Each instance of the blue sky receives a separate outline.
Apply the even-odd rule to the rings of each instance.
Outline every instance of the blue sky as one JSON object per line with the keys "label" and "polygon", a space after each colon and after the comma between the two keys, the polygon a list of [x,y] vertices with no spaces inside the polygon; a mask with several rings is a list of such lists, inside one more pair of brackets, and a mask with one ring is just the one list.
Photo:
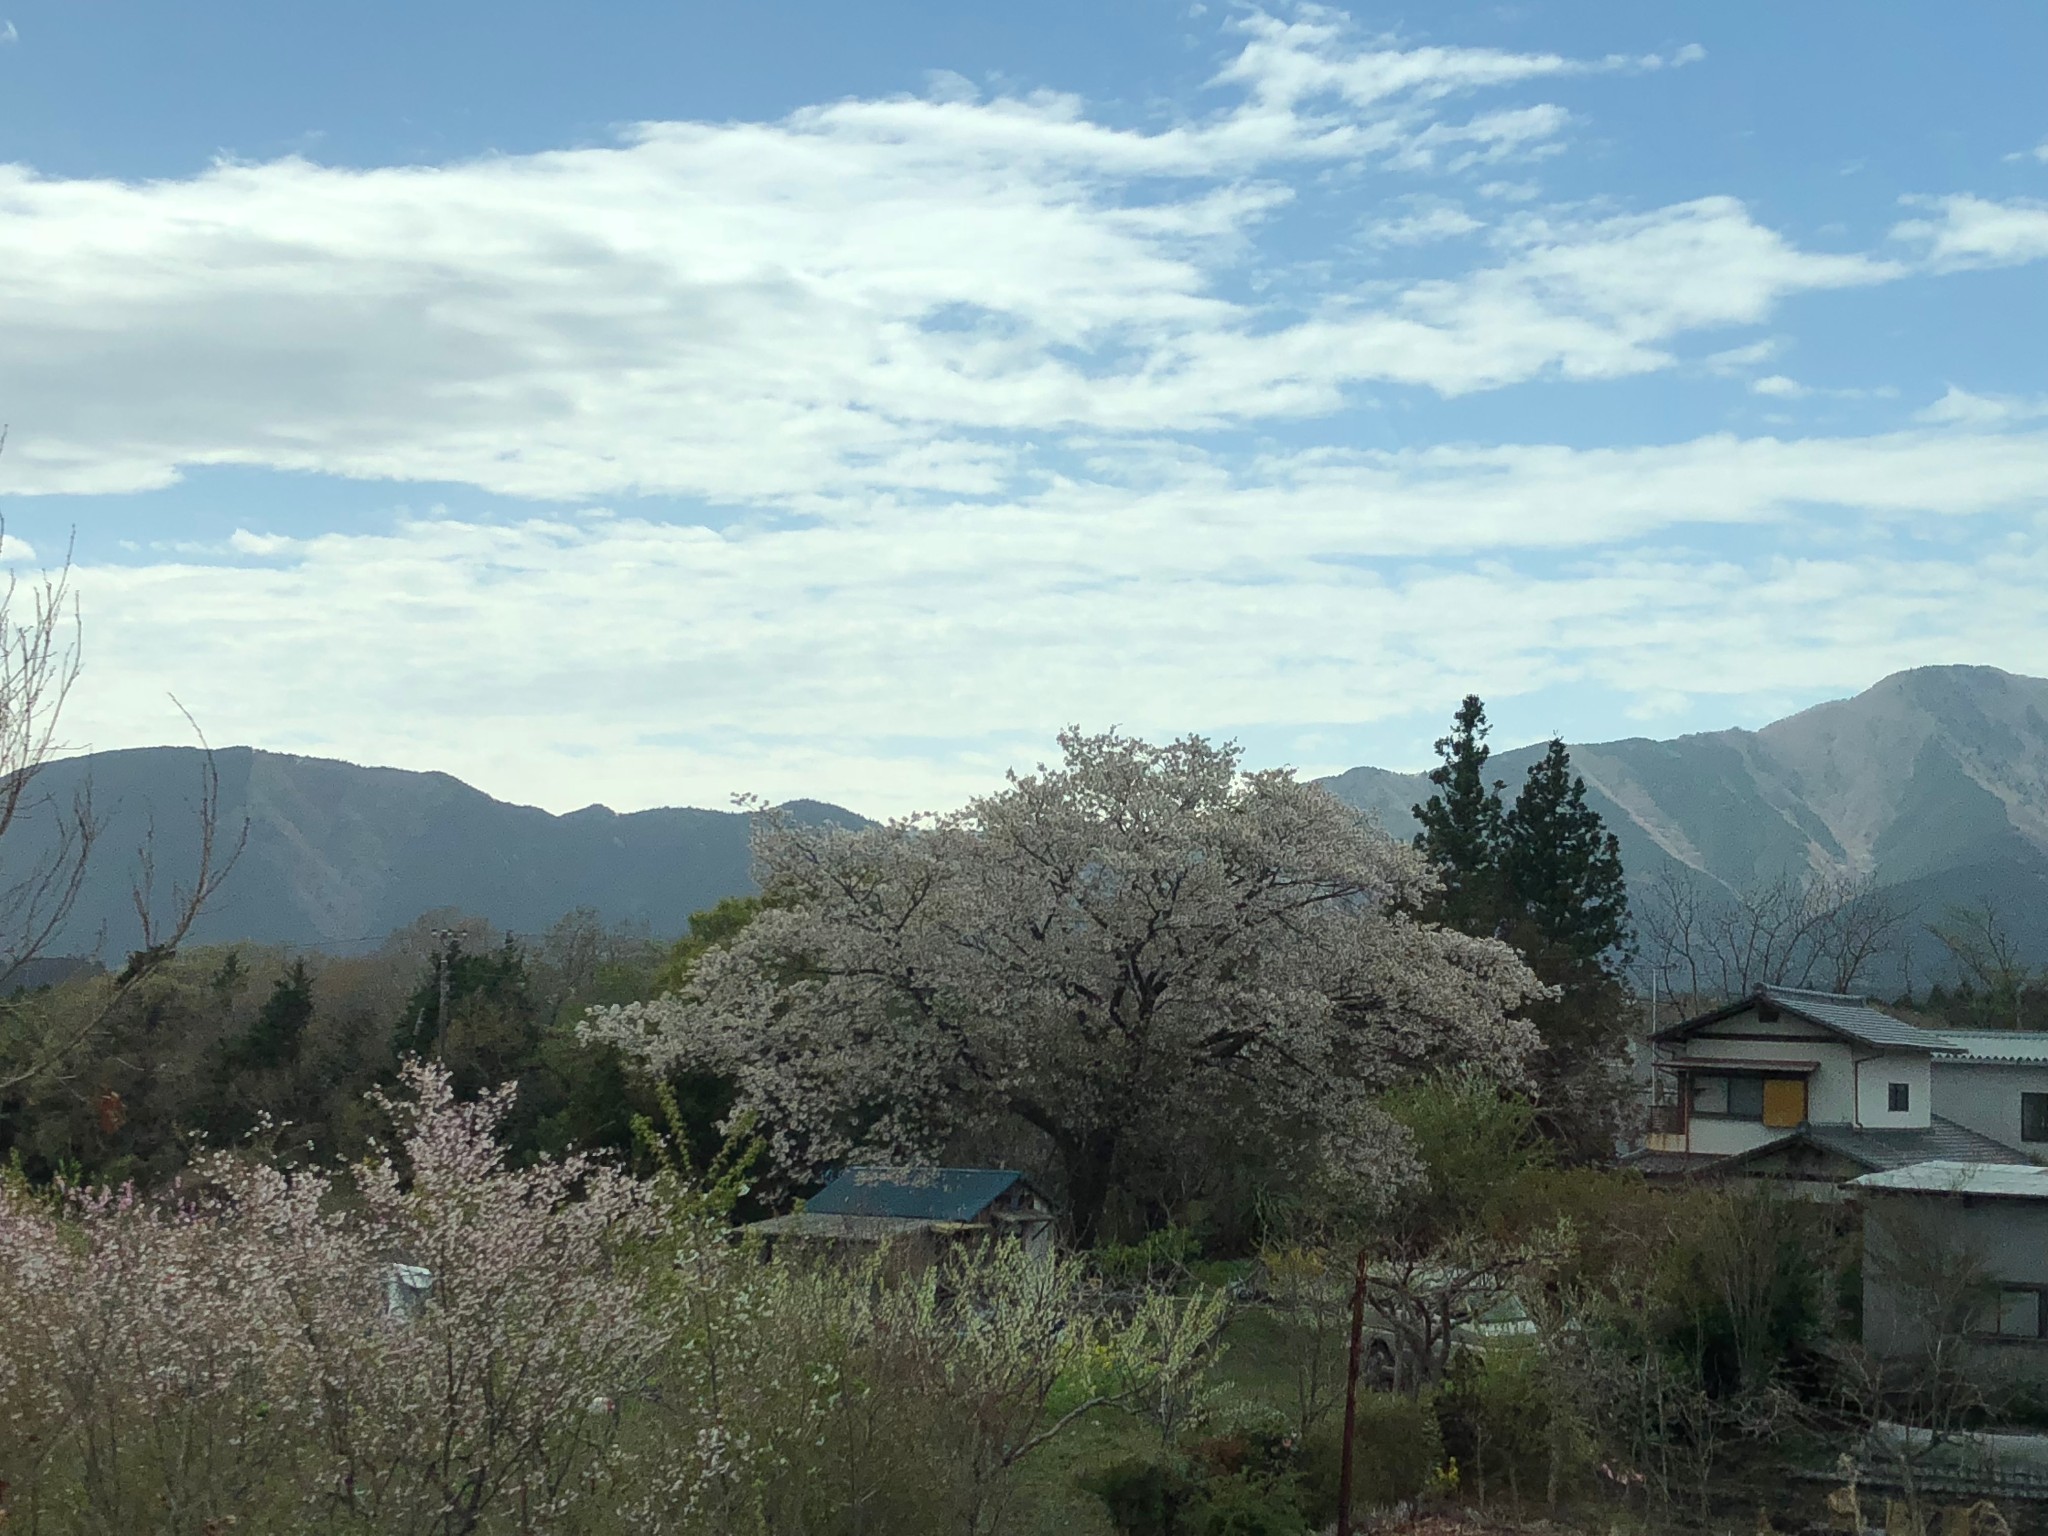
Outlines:
{"label": "blue sky", "polygon": [[882,812],[948,805],[1047,754],[1061,724],[1238,736],[1257,763],[1419,766],[1460,694],[1482,692],[1504,743],[1751,726],[1910,665],[1966,661],[2048,673],[2048,91],[2048,11],[2034,4],[1436,5],[1409,11],[1120,1],[1046,5],[147,5],[106,0],[0,0],[0,503],[22,568],[75,548],[87,660],[67,734],[98,749],[178,737],[174,693],[216,740],[453,772],[500,796],[565,809],[814,794]]}

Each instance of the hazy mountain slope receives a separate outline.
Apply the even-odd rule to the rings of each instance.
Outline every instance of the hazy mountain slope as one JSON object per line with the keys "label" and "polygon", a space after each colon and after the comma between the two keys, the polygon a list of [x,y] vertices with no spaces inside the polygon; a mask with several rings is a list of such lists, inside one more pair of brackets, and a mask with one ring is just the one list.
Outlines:
{"label": "hazy mountain slope", "polygon": [[[579,905],[594,908],[607,920],[643,920],[657,932],[679,932],[689,913],[750,889],[746,818],[733,812],[664,808],[622,815],[597,805],[562,816],[498,801],[448,775],[363,767],[336,761],[232,748],[217,752],[224,831],[249,823],[248,844],[222,892],[196,929],[195,939],[347,945],[381,936],[436,907],[457,907],[515,931],[532,932]],[[130,898],[136,851],[154,824],[158,882],[164,893],[194,868],[201,757],[196,749],[155,747],[54,763],[38,781],[40,795],[63,803],[87,785],[105,828],[63,948],[89,950],[103,927],[108,955],[123,953],[139,941]],[[846,818],[837,808],[799,803],[798,815]],[[30,825],[20,835],[33,842],[40,830]]]}
{"label": "hazy mountain slope", "polygon": [[[1929,920],[1954,903],[1990,899],[2036,957],[2048,961],[2048,682],[1983,668],[1940,667],[1895,674],[1854,698],[1822,705],[1754,731],[1730,730],[1659,741],[1637,738],[1571,748],[1594,805],[1619,836],[1632,887],[1640,890],[1677,864],[1734,889],[1814,869],[1856,870],[1893,886]],[[731,812],[670,808],[621,815],[596,806],[562,816],[497,801],[451,777],[234,748],[218,753],[225,825],[250,824],[248,849],[196,937],[341,945],[370,941],[436,907],[459,907],[517,931],[536,931],[577,905],[677,932],[690,912],[749,888],[746,820]],[[129,896],[135,850],[155,824],[159,881],[166,886],[194,867],[193,822],[201,759],[195,749],[158,747],[55,763],[39,781],[44,794],[63,802],[88,784],[106,828],[64,949],[90,950],[103,926],[110,956],[126,952],[139,938]],[[1360,767],[1323,782],[1405,838],[1414,831],[1410,809],[1429,789],[1424,776]],[[1491,763],[1511,798],[1541,750],[1540,743],[1497,753]],[[39,829],[18,827],[5,853],[17,875]],[[1914,971],[1925,977],[1934,952],[1918,929]],[[838,808],[804,803],[799,815],[850,819]]]}
{"label": "hazy mountain slope", "polygon": [[[1914,904],[1920,919],[1933,919],[1951,904],[1989,898],[2036,955],[2048,960],[2048,681],[1977,667],[1935,667],[1894,674],[1853,698],[1817,706],[1755,731],[1729,730],[1659,742],[1639,738],[1570,748],[1594,804],[1620,838],[1631,885],[1641,889],[1673,860],[1735,890],[1783,875],[1825,869],[1870,874]],[[1325,781],[1340,797],[1376,813],[1400,836],[1414,830],[1410,808],[1429,787],[1423,777],[1361,767]],[[1513,796],[1540,746],[1497,752],[1491,765]],[[1923,972],[1931,953],[1922,942],[1915,957]]]}

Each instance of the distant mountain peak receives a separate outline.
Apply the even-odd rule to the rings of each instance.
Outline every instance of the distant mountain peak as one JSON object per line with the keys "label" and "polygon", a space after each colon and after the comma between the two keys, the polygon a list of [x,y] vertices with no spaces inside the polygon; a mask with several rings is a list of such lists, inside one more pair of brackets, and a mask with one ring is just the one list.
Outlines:
{"label": "distant mountain peak", "polygon": [[[405,770],[234,745],[215,750],[224,826],[249,825],[249,841],[218,899],[195,926],[193,941],[338,946],[381,937],[435,908],[456,908],[514,932],[537,933],[571,910],[589,907],[607,922],[640,921],[657,933],[681,932],[691,913],[752,889],[749,818],[730,809],[656,808],[623,815],[599,803],[562,815],[500,801],[446,772]],[[109,820],[69,928],[57,948],[89,948],[104,928],[106,953],[120,954],[138,943],[129,892],[133,850],[154,823],[157,867],[169,877],[197,863],[192,811],[200,788],[200,750],[182,746],[117,750],[61,760],[46,768],[44,786],[60,805],[89,779],[96,808]],[[841,807],[805,801],[800,818],[861,820]],[[24,822],[15,836],[47,836],[47,828]]]}
{"label": "distant mountain peak", "polygon": [[[2034,952],[2048,959],[2048,681],[1987,666],[1936,665],[1896,672],[1852,697],[1819,704],[1754,730],[1734,728],[1661,740],[1638,738],[1570,746],[1595,806],[1620,838],[1631,882],[1640,885],[1674,862],[1734,890],[1782,876],[1830,870],[1869,875],[1920,903],[1929,919],[1955,900],[1991,899]],[[1398,835],[1413,830],[1409,807],[1429,791],[1425,776],[1360,767],[1323,781],[1340,797],[1375,813]],[[1537,744],[1496,752],[1490,766],[1513,787],[1543,747]]]}

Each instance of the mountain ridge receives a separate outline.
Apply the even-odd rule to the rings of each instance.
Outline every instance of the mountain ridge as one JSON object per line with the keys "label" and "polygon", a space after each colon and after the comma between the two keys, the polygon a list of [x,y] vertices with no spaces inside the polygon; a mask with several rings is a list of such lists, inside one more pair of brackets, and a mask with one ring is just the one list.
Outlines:
{"label": "mountain ridge", "polygon": [[[1761,727],[1568,745],[1592,803],[1617,835],[1633,892],[1681,870],[1733,891],[1820,871],[1869,875],[1919,913],[1909,964],[1923,969],[1931,957],[1923,921],[1958,903],[1990,899],[2027,953],[2048,962],[2048,680],[1962,665],[1895,672],[1854,697],[1822,703]],[[401,769],[240,746],[216,750],[223,830],[251,827],[239,865],[191,935],[194,942],[292,943],[327,949],[377,941],[429,911],[454,907],[514,932],[536,932],[578,906],[664,934],[681,931],[689,913],[750,889],[747,813],[674,806],[620,812],[598,802],[562,814],[499,800],[445,772]],[[195,816],[204,758],[196,747],[152,747],[57,760],[40,773],[41,828],[33,807],[9,837],[8,858],[17,862],[49,833],[49,808],[88,788],[107,824],[70,927],[49,952],[123,954],[141,941],[129,898],[132,852],[154,825],[157,868],[170,877],[197,867]],[[1316,781],[1405,837],[1415,830],[1410,808],[1430,792],[1426,775],[1361,766]],[[1544,742],[1497,751],[1488,764],[1511,798]],[[785,808],[801,821],[863,819],[827,801],[796,800]]]}
{"label": "mountain ridge", "polygon": [[[1786,877],[1831,873],[1864,876],[1895,891],[1923,923],[1957,903],[1990,899],[2027,953],[2048,960],[2048,680],[1978,666],[1942,666],[1895,672],[1851,698],[1827,701],[1755,729],[1729,728],[1658,741],[1647,736],[1568,746],[1591,802],[1618,837],[1633,891],[1680,866],[1733,893]],[[1374,813],[1398,837],[1414,832],[1412,810],[1432,789],[1426,776],[1362,767],[1318,780],[1345,801]],[[1543,742],[1495,752],[1488,765],[1511,799]],[[1916,928],[1914,959],[1924,964],[1932,953]]]}
{"label": "mountain ridge", "polygon": [[[643,923],[656,934],[680,933],[690,913],[751,889],[748,813],[672,806],[623,813],[595,803],[563,814],[501,801],[445,772],[398,769],[236,746],[214,750],[222,840],[233,839],[246,820],[249,839],[220,893],[196,922],[190,942],[280,943],[331,949],[377,941],[433,909],[456,908],[514,932],[537,932],[575,908],[590,907],[607,923]],[[117,955],[140,945],[130,893],[134,851],[154,833],[154,866],[166,875],[188,877],[200,860],[198,817],[205,758],[198,747],[147,747],[56,760],[39,772],[34,800],[10,837],[11,859],[50,845],[52,811],[87,790],[104,825],[71,921],[50,950]],[[852,812],[817,801],[793,801],[786,809],[800,821],[861,821]]]}

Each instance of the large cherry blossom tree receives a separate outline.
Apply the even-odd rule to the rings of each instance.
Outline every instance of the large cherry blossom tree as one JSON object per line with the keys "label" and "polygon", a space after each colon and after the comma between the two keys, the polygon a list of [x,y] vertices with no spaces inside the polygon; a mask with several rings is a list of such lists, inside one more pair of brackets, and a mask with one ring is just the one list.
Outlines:
{"label": "large cherry blossom tree", "polygon": [[1413,922],[1407,915],[1434,884],[1420,856],[1291,771],[1243,772],[1238,748],[1191,737],[1165,745],[1075,731],[1061,736],[1064,758],[950,814],[855,830],[762,818],[755,857],[768,908],[737,937],[703,957],[679,993],[591,1016],[589,1033],[627,1046],[657,1068],[695,1067],[728,1073],[792,1173],[855,1156],[911,1158],[1031,1145],[1066,1187],[1075,1236],[1089,1241],[1133,1166],[1198,1126],[1213,1137],[1321,1148],[1370,1180],[1379,1162],[1399,1157],[1398,1137],[1368,1108],[1371,1095],[1426,1070],[1463,1063],[1514,1080],[1535,1038],[1513,1012],[1541,990],[1507,945]]}

